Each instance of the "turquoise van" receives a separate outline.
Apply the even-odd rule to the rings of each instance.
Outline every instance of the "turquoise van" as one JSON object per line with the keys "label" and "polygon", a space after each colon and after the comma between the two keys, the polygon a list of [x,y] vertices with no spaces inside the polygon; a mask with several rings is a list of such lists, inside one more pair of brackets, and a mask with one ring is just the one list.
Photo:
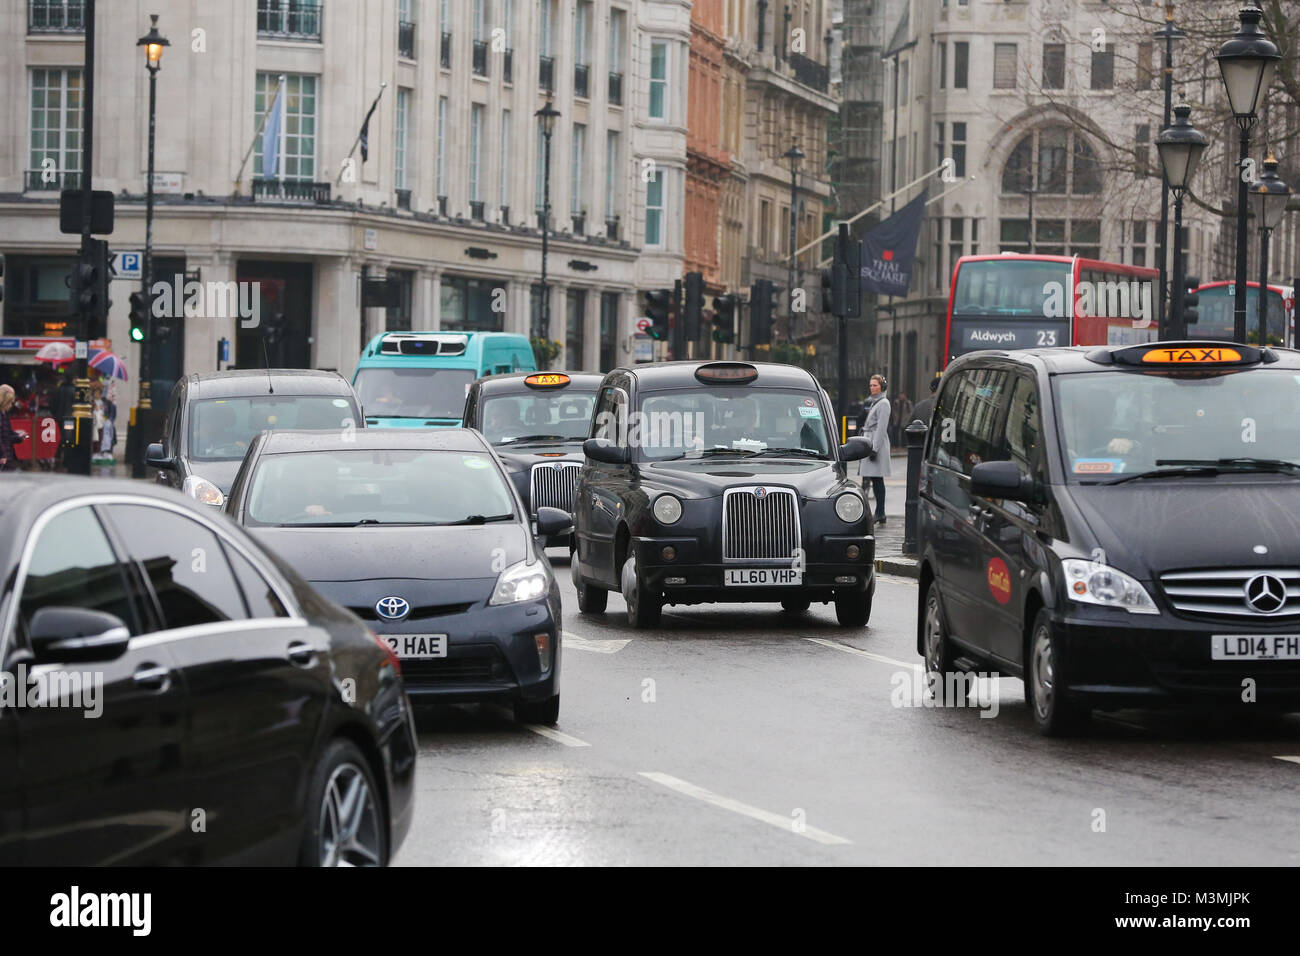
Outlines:
{"label": "turquoise van", "polygon": [[375,336],[362,351],[352,382],[362,406],[366,427],[460,427],[466,396],[473,381],[482,376],[520,371],[538,371],[531,343],[526,336],[508,333],[463,331],[387,332]]}

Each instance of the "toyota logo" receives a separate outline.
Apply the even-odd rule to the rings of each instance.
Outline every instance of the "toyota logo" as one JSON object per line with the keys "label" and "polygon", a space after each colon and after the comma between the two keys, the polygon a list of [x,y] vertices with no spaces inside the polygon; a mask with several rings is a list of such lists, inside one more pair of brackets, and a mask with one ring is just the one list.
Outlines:
{"label": "toyota logo", "polygon": [[1272,614],[1282,609],[1286,601],[1286,589],[1282,579],[1270,574],[1259,574],[1248,580],[1244,586],[1245,600],[1248,606],[1259,613]]}
{"label": "toyota logo", "polygon": [[410,612],[410,604],[405,600],[396,596],[387,596],[379,600],[375,606],[376,613],[382,618],[389,621],[399,621],[405,618]]}
{"label": "toyota logo", "polygon": [[766,489],[761,486],[754,488],[753,493],[756,498],[760,500],[766,497],[767,493]]}

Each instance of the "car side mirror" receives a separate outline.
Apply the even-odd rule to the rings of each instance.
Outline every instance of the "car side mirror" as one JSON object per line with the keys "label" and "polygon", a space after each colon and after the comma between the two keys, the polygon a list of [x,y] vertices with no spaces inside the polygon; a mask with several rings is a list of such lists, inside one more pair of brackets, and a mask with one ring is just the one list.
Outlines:
{"label": "car side mirror", "polygon": [[585,456],[599,462],[611,464],[628,464],[631,459],[630,449],[618,445],[606,438],[593,438],[583,441],[583,451]]}
{"label": "car side mirror", "polygon": [[161,443],[151,443],[146,449],[146,464],[150,467],[166,470],[176,470],[176,462],[174,457],[167,456]]}
{"label": "car side mirror", "polygon": [[29,638],[35,664],[107,661],[120,657],[127,649],[130,637],[129,629],[121,619],[111,613],[75,607],[42,607],[34,613],[29,624]]}
{"label": "car side mirror", "polygon": [[855,436],[851,438],[844,444],[840,446],[840,460],[847,462],[860,460],[866,458],[869,452],[869,444],[864,437]]}
{"label": "car side mirror", "polygon": [[1027,502],[1034,498],[1034,480],[1022,471],[1013,461],[995,461],[982,463],[975,466],[971,474],[970,485],[971,493],[985,498],[1006,499]]}
{"label": "car side mirror", "polygon": [[547,537],[570,534],[574,529],[571,515],[561,509],[543,506],[538,508],[536,519],[538,537]]}

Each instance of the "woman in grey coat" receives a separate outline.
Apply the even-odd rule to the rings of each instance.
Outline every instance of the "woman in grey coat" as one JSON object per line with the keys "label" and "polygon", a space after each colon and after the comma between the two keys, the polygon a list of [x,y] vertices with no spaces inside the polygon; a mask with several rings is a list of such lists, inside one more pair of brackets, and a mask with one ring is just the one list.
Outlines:
{"label": "woman in grey coat", "polygon": [[875,502],[875,524],[885,524],[885,487],[884,478],[891,475],[890,464],[890,445],[888,431],[891,410],[886,391],[886,380],[878,374],[871,377],[869,386],[870,394],[864,403],[858,434],[868,440],[874,450],[874,455],[860,461],[860,473],[865,493],[869,478]]}

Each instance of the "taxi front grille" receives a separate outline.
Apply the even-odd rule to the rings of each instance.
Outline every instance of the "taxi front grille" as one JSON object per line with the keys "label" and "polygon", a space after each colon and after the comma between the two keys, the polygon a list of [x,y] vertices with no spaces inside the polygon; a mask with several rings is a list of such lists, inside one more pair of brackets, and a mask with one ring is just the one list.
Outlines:
{"label": "taxi front grille", "polygon": [[[1224,568],[1173,572],[1160,575],[1160,584],[1171,605],[1177,610],[1186,614],[1203,617],[1247,618],[1262,621],[1271,620],[1288,621],[1300,618],[1300,569]],[[1254,607],[1248,600],[1247,586],[1261,575],[1272,577],[1272,582],[1259,582],[1251,587],[1256,600]],[[1276,610],[1261,610],[1275,606],[1268,597],[1284,598]]]}
{"label": "taxi front grille", "polygon": [[722,537],[724,561],[744,561],[759,560],[788,562],[793,559],[801,541],[798,505],[794,492],[788,489],[772,489],[755,486],[727,489],[724,493]]}
{"label": "taxi front grille", "polygon": [[533,465],[531,472],[530,495],[530,510],[535,515],[539,507],[554,507],[571,514],[574,510],[574,496],[581,464],[577,462],[562,462],[558,463],[544,462]]}

